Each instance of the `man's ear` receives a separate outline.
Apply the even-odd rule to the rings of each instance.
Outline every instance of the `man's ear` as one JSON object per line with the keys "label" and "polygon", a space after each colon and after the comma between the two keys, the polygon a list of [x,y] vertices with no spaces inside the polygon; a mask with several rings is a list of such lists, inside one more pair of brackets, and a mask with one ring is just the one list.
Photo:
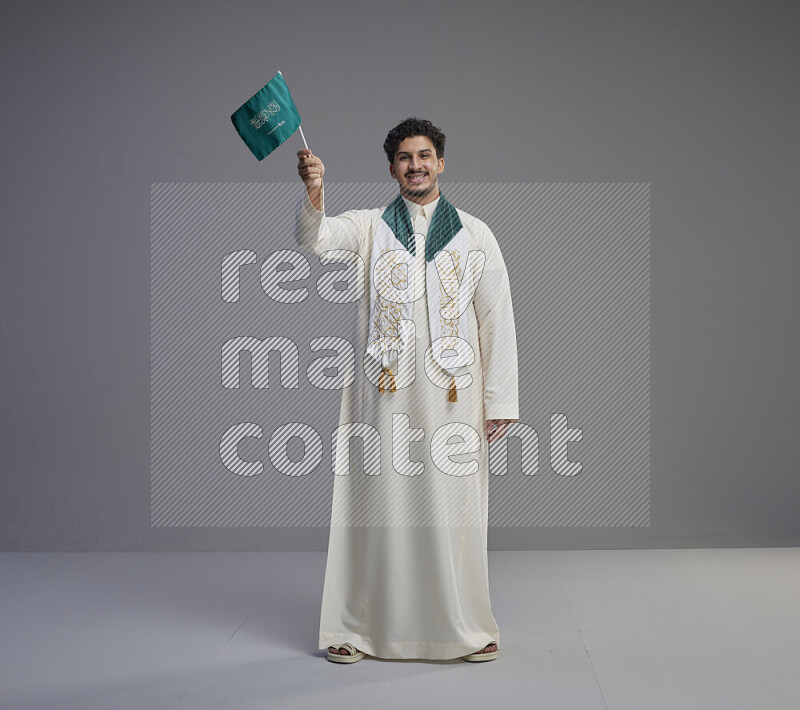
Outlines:
{"label": "man's ear", "polygon": [[392,163],[389,163],[390,176],[394,179],[396,179],[396,177],[393,165]]}
{"label": "man's ear", "polygon": [[440,173],[444,172],[445,163],[443,157],[439,159],[439,168],[438,172]]}

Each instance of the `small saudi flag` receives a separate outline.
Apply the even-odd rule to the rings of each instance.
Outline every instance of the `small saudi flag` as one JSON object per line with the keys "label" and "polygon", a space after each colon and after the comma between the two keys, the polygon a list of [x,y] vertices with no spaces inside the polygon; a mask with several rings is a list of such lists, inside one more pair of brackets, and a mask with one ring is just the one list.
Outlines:
{"label": "small saudi flag", "polygon": [[247,146],[257,159],[261,160],[290,137],[300,126],[300,116],[280,70],[267,84],[231,115],[231,120],[235,128]]}

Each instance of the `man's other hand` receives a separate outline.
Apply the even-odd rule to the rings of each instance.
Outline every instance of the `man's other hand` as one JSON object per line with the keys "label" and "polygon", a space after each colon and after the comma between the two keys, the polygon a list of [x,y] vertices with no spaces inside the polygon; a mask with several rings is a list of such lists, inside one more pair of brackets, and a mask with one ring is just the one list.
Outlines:
{"label": "man's other hand", "polygon": [[505,434],[511,422],[519,421],[516,419],[494,419],[492,420],[486,420],[485,425],[486,433],[488,441],[490,444],[497,440],[501,439]]}

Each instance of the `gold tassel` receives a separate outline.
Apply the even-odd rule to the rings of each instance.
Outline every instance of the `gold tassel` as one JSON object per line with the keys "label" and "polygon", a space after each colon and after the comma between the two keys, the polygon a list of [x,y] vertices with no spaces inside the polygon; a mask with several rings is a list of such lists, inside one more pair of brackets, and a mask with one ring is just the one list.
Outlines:
{"label": "gold tassel", "polygon": [[394,375],[389,367],[385,367],[387,368],[382,368],[381,374],[380,374],[378,386],[379,392],[385,392],[384,375],[387,374],[389,379],[390,389],[392,393],[396,392],[396,383]]}
{"label": "gold tassel", "polygon": [[448,399],[450,402],[454,402],[458,401],[457,398],[457,392],[455,376],[453,375],[449,391],[449,395]]}

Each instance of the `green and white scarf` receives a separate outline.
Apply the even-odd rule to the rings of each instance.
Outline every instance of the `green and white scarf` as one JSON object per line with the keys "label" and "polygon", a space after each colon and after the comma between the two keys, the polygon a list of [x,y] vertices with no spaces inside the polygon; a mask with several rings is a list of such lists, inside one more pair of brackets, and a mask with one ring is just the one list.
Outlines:
{"label": "green and white scarf", "polygon": [[[448,401],[457,401],[455,370],[474,361],[474,354],[467,344],[475,341],[467,309],[481,276],[486,258],[484,252],[476,247],[474,235],[463,225],[456,209],[441,193],[425,240],[425,270],[428,316],[434,360],[451,379]],[[370,265],[371,282],[370,297],[370,324],[367,353],[373,357],[381,368],[379,391],[385,391],[384,376],[388,376],[391,393],[397,390],[391,366],[392,351],[396,351],[398,359],[412,337],[411,328],[415,271],[416,242],[409,212],[402,196],[398,196],[385,210],[375,229]]]}

